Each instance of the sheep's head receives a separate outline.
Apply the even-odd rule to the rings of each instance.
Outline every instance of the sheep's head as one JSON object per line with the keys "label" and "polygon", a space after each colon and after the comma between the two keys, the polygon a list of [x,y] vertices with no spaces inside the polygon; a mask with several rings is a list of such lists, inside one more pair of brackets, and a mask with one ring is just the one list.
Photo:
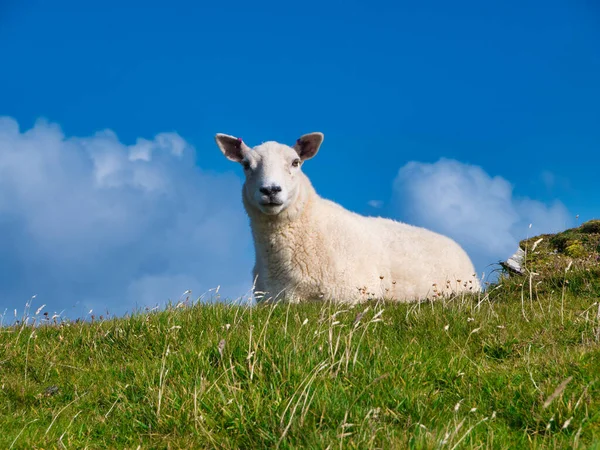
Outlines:
{"label": "sheep's head", "polygon": [[215,138],[218,146],[228,159],[240,163],[243,167],[246,180],[244,184],[243,193],[245,200],[251,205],[263,213],[269,215],[276,215],[287,209],[297,197],[300,180],[301,166],[304,161],[315,156],[324,138],[323,133],[311,133],[301,136],[292,147],[273,141],[267,142],[253,148],[248,147],[241,139],[223,134],[217,134]]}

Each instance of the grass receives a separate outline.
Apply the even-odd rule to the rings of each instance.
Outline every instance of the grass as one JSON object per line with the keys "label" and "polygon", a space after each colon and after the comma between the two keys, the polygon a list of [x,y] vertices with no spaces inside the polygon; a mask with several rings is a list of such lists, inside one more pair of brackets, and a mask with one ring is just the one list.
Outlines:
{"label": "grass", "polygon": [[0,328],[0,448],[497,448],[600,448],[600,278],[594,270],[574,265],[539,283],[531,275],[503,277],[482,296],[464,296],[414,304],[367,303],[351,307],[338,304],[264,305],[253,307],[240,305],[179,303],[160,311],[88,322],[57,322],[35,314],[27,322]]}
{"label": "grass", "polygon": [[556,234],[546,234],[527,239],[520,243],[520,247],[526,251],[526,265],[530,273],[534,274],[536,281],[555,280],[550,283],[546,283],[546,287],[554,287],[561,282],[563,273],[569,265],[594,272],[597,276],[590,278],[598,281],[600,270],[600,220],[591,220],[576,228],[569,229]]}

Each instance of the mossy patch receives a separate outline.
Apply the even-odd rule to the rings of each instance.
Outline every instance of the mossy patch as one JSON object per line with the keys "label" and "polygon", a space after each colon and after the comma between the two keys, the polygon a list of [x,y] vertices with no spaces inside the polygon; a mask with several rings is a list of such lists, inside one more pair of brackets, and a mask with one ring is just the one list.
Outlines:
{"label": "mossy patch", "polygon": [[580,258],[584,257],[587,253],[586,250],[583,245],[580,241],[575,239],[565,248],[565,254],[573,258]]}
{"label": "mossy patch", "polygon": [[578,227],[569,229],[555,234],[546,234],[530,238],[520,242],[520,246],[525,252],[525,257],[523,263],[525,270],[525,276],[533,275],[536,281],[549,281],[564,277],[567,268],[571,271],[582,271],[588,274],[591,279],[600,278],[600,220],[591,220]]}
{"label": "mossy patch", "polygon": [[600,234],[600,220],[592,220],[585,223],[580,227],[580,231],[583,233],[590,234]]}

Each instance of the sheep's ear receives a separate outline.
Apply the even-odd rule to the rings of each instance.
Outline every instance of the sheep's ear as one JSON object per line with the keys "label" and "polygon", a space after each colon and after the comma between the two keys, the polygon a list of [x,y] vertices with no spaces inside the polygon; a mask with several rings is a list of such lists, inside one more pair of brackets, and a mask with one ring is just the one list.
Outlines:
{"label": "sheep's ear", "polygon": [[243,142],[241,138],[219,133],[215,137],[216,142],[222,152],[229,160],[237,162],[241,162],[243,159],[246,152],[250,151],[250,148]]}
{"label": "sheep's ear", "polygon": [[323,133],[317,132],[306,134],[299,138],[294,146],[295,150],[303,161],[311,158],[315,156],[319,149],[323,141],[324,137]]}

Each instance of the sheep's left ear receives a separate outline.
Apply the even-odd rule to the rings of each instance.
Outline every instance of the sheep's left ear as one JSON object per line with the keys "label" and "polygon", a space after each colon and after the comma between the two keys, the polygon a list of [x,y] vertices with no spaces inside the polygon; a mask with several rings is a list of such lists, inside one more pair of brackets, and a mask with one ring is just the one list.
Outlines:
{"label": "sheep's left ear", "polygon": [[296,143],[293,147],[303,161],[311,158],[315,156],[319,149],[324,139],[323,133],[317,132],[313,132],[302,136],[298,139]]}
{"label": "sheep's left ear", "polygon": [[215,137],[216,142],[220,149],[227,158],[232,161],[239,162],[243,160],[245,153],[249,152],[250,148],[243,142],[241,138],[219,133]]}

